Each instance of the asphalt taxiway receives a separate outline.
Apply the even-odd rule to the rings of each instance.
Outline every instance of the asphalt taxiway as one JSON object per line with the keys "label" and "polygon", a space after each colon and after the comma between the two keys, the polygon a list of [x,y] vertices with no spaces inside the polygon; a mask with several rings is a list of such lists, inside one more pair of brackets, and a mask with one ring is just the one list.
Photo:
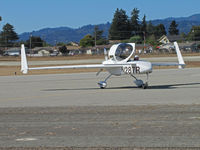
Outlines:
{"label": "asphalt taxiway", "polygon": [[[128,76],[114,77],[108,80],[108,86],[105,90],[98,87],[97,82],[104,79],[108,74],[103,72],[98,76],[94,73],[59,74],[53,75],[0,76],[0,147],[60,147],[151,147],[200,147],[200,90],[200,68],[190,68],[181,70],[173,69],[154,70],[150,76],[149,83],[150,87],[147,89],[139,89],[133,83],[133,78]],[[141,78],[145,80],[146,77],[142,75]]]}
{"label": "asphalt taxiway", "polygon": [[[133,78],[128,76],[112,77],[108,80],[108,85],[106,89],[99,89],[97,82],[105,79],[108,74],[106,73],[102,73],[98,76],[94,73],[61,74],[48,75],[18,76],[5,76],[0,77],[0,107],[39,107],[72,106],[105,106],[136,105],[150,105],[191,104],[200,104],[200,67],[180,70],[176,69],[156,70],[155,69],[149,78],[149,88],[145,90],[136,88],[133,82]],[[138,76],[145,80],[147,76]]]}
{"label": "asphalt taxiway", "polygon": [[[78,107],[61,107],[41,108],[37,107],[25,108],[0,108],[0,150],[3,147],[9,148],[10,147],[30,147],[31,150],[37,147],[42,150],[42,147],[129,147],[125,150],[133,149],[131,147],[181,147],[181,150],[185,147],[200,147],[199,138],[200,140],[200,106],[188,105],[190,106],[177,106],[110,106]],[[104,150],[109,150],[105,148]]]}

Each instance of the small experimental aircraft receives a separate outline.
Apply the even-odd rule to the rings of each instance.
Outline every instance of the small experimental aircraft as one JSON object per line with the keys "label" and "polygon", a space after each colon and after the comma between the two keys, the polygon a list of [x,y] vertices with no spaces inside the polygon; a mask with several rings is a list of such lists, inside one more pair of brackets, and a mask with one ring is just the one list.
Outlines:
{"label": "small experimental aircraft", "polygon": [[[101,69],[97,73],[96,75],[100,75],[98,74],[104,69],[105,69],[109,72],[109,76],[106,77],[104,81],[102,81],[98,82],[99,87],[102,88],[106,88],[107,84],[107,80],[113,75],[118,76],[125,75],[129,75],[133,77],[135,79],[134,82],[137,86],[138,87],[145,89],[148,87],[148,79],[149,73],[152,73],[153,67],[156,66],[178,66],[178,68],[184,68],[185,64],[178,45],[176,41],[174,44],[178,59],[178,63],[153,63],[146,61],[141,61],[137,55],[134,56],[134,60],[130,58],[135,54],[135,43],[121,43],[113,45],[110,49],[108,53],[108,55],[106,49],[104,49],[105,61],[102,62],[102,64],[82,65],[60,66],[41,67],[29,68],[27,62],[26,54],[24,45],[22,43],[21,50],[21,71],[23,74],[27,74],[29,69],[30,70],[34,70],[53,69],[75,69],[82,68],[88,69],[93,68],[97,68]],[[146,82],[136,78],[137,73],[138,74],[146,74],[147,77]]]}

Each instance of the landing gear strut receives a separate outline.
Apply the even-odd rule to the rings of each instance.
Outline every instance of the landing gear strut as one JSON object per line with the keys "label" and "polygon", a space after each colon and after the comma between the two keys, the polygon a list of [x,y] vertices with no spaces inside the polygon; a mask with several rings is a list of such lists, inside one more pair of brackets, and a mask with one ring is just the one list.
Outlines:
{"label": "landing gear strut", "polygon": [[98,82],[99,87],[102,89],[106,88],[107,84],[107,82],[106,81],[113,75],[111,74],[103,81]]}
{"label": "landing gear strut", "polygon": [[145,89],[148,88],[148,73],[145,75],[147,75],[147,79],[145,83],[141,80],[136,78],[136,77],[131,74],[132,77],[136,79],[135,80],[134,82],[137,86],[137,87]]}

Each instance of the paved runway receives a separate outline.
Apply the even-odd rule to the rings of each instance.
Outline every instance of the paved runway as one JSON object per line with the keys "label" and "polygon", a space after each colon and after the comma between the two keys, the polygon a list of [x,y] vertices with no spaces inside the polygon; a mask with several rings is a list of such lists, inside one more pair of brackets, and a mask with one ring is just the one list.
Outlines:
{"label": "paved runway", "polygon": [[200,106],[189,105],[185,106],[178,105],[180,106],[118,106],[76,107],[32,108],[0,108],[0,149],[3,147],[32,147],[40,147],[40,150],[44,147],[122,147],[129,147],[125,150],[133,149],[131,147],[200,147]]}
{"label": "paved runway", "polygon": [[[104,79],[107,75],[107,73],[101,73],[97,78],[95,73],[85,73],[69,74],[49,75],[17,76],[8,76],[0,77],[0,107],[36,107],[75,106],[106,106],[137,105],[157,105],[186,104],[200,104],[200,68],[195,68],[191,69],[178,70],[178,69],[155,70],[150,76],[149,84],[150,88],[145,90],[136,88],[133,82],[133,78],[128,76],[114,77],[108,80],[108,85],[107,89],[99,89],[97,82]],[[144,79],[147,77],[143,76],[140,78]]]}
{"label": "paved runway", "polygon": [[[150,76],[150,87],[144,90],[136,88],[131,77],[126,76],[118,77],[114,77],[109,80],[107,89],[99,89],[97,82],[104,79],[108,73],[103,73],[97,77],[92,73],[63,74],[57,75],[11,76],[0,76],[0,147],[60,147],[69,147],[73,146],[77,147],[200,147],[200,89],[200,68],[192,68],[180,70],[175,69],[161,70],[155,70]],[[145,75],[140,78],[145,79]]]}

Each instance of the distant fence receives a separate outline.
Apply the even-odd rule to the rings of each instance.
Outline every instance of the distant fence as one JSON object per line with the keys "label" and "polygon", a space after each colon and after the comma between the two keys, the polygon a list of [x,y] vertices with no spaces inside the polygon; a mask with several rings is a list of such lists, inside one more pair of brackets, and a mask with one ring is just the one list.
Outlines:
{"label": "distant fence", "polygon": [[0,147],[1,150],[200,150],[200,147],[10,147],[6,148]]}

